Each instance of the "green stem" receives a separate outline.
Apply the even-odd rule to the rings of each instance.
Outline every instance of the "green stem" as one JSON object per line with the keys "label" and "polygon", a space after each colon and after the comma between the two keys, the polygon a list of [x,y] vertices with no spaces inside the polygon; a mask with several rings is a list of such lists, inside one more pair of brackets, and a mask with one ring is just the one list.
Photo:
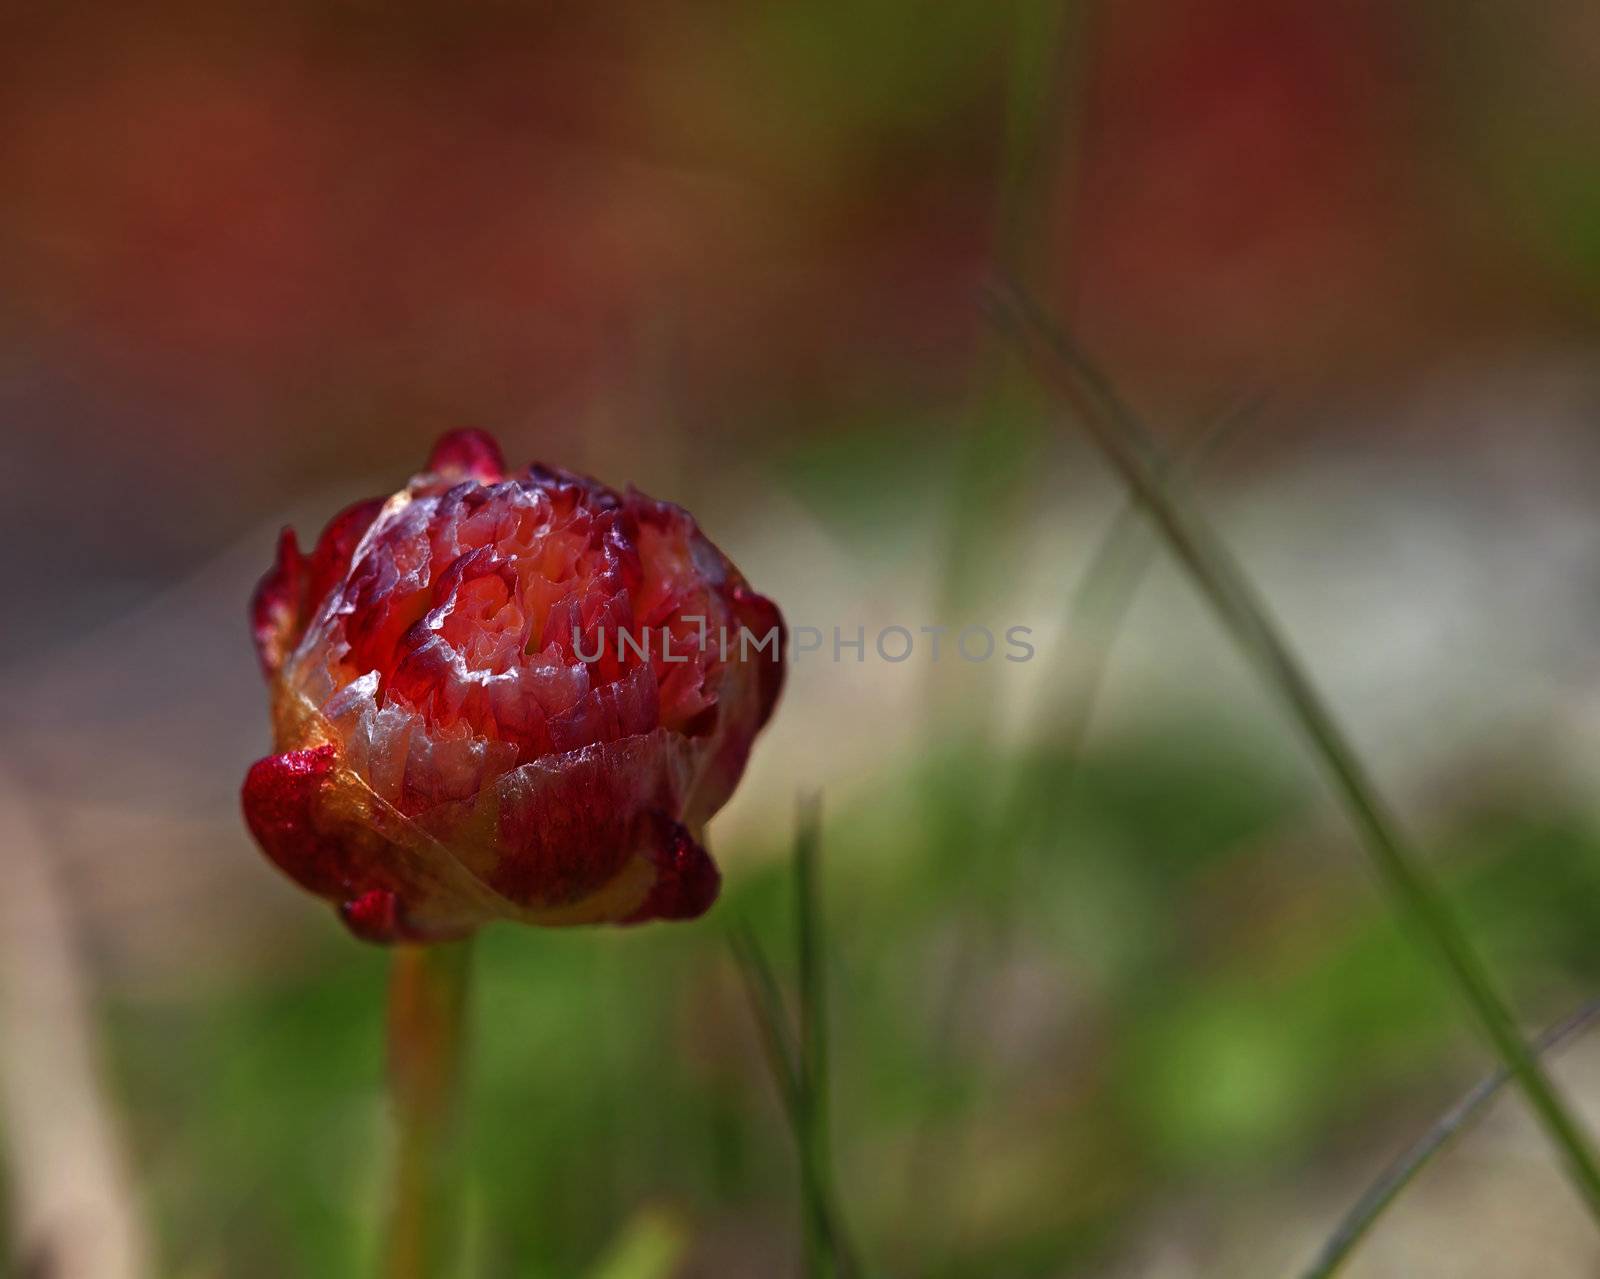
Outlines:
{"label": "green stem", "polygon": [[999,318],[1068,401],[1077,407],[1082,424],[1158,527],[1228,631],[1261,670],[1313,747],[1363,838],[1382,881],[1402,910],[1430,941],[1490,1041],[1564,1159],[1569,1178],[1600,1225],[1600,1174],[1590,1142],[1526,1043],[1469,938],[1407,844],[1399,826],[1326,703],[1301,666],[1240,567],[1203,519],[1168,488],[1155,447],[1108,379],[1025,293],[1012,284],[996,290],[993,299]]}
{"label": "green stem", "polygon": [[386,1279],[439,1279],[454,1269],[459,1234],[456,1195],[460,1180],[459,1095],[462,1073],[470,942],[395,948],[392,961],[388,1013],[388,1070],[397,1141],[383,1273]]}

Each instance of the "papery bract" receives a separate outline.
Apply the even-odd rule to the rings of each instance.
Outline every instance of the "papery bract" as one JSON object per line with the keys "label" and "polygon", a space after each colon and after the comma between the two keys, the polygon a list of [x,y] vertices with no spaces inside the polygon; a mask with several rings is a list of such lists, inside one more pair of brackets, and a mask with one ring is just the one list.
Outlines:
{"label": "papery bract", "polygon": [[495,441],[479,431],[457,431],[441,439],[424,471],[392,498],[359,503],[334,517],[308,555],[288,529],[251,605],[256,648],[270,687],[276,753],[251,767],[242,791],[246,821],[267,855],[304,888],[337,904],[351,931],[374,941],[430,941],[462,936],[496,917],[548,925],[691,918],[711,906],[721,880],[702,843],[704,823],[730,798],[756,735],[771,714],[783,681],[782,620],[679,507],[543,465],[507,477]]}

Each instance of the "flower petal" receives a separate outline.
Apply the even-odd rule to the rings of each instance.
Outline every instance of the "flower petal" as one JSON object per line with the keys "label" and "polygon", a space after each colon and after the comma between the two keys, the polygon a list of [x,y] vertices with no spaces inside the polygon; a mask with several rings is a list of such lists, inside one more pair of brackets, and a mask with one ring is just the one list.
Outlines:
{"label": "flower petal", "polygon": [[250,608],[253,638],[264,675],[269,680],[274,677],[292,651],[305,626],[302,607],[307,568],[305,558],[300,551],[292,528],[284,527],[280,534],[274,565],[260,580],[252,596]]}
{"label": "flower petal", "polygon": [[356,547],[385,504],[382,497],[356,502],[334,516],[325,527],[310,558],[305,589],[305,623],[309,624],[329,594],[343,579],[348,572]]}
{"label": "flower petal", "polygon": [[[772,601],[741,582],[731,591],[734,607],[742,630],[750,634],[750,659],[758,664],[758,695],[756,729],[765,724],[772,714],[782,690],[786,674],[784,621],[780,611]],[[774,632],[777,638],[765,648],[756,648]]]}
{"label": "flower petal", "polygon": [[692,748],[686,740],[659,728],[650,733],[542,757],[490,781],[477,796],[443,803],[416,817],[416,825],[443,846],[451,848],[470,871],[516,912],[573,922],[596,922],[624,918],[638,909],[656,875],[644,861],[663,844],[658,815],[678,813],[693,770]]}
{"label": "flower petal", "polygon": [[682,824],[656,813],[655,820],[658,842],[648,855],[657,868],[657,878],[644,902],[635,913],[618,922],[632,924],[656,920],[681,920],[695,918],[705,913],[715,901],[720,891],[721,876],[710,855]]}
{"label": "flower petal", "polygon": [[355,898],[342,903],[339,909],[340,918],[354,935],[363,940],[383,944],[413,939],[412,932],[405,926],[397,894],[387,889],[372,889]]}
{"label": "flower petal", "polygon": [[263,758],[250,768],[243,787],[242,802],[246,823],[265,853],[293,880],[316,895],[338,898],[348,890],[354,869],[347,864],[348,844],[321,831],[315,816],[319,792],[329,783],[336,761],[336,747],[325,745]]}
{"label": "flower petal", "polygon": [[496,914],[466,888],[472,883],[463,871],[453,884],[435,873],[438,867],[412,845],[427,839],[396,813],[369,807],[373,797],[342,767],[336,746],[327,744],[260,759],[248,772],[241,797],[247,824],[263,850],[284,873],[307,890],[339,906],[341,918],[356,936],[373,942],[438,941],[462,937]]}
{"label": "flower petal", "polygon": [[482,483],[494,483],[504,477],[505,465],[499,446],[494,437],[479,429],[465,428],[449,432],[437,442],[429,458],[426,470],[445,478],[456,479],[475,479]]}

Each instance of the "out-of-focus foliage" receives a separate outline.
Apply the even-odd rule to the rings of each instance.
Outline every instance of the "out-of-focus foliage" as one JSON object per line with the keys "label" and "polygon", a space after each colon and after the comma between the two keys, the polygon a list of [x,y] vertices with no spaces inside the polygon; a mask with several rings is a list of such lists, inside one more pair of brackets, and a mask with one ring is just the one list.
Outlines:
{"label": "out-of-focus foliage", "polygon": [[[1313,773],[1161,564],[1125,625],[1081,756],[1065,730],[1083,654],[1070,597],[1116,491],[985,341],[978,286],[994,256],[1020,262],[1173,440],[1259,389],[1267,400],[1195,481],[1311,656],[1528,1023],[1552,1020],[1600,982],[1600,833],[1593,798],[1594,355],[1600,306],[1600,21],[1590,0],[1543,4],[1285,0],[1139,0],[1066,5],[915,1],[233,6],[166,0],[153,6],[25,5],[0,19],[0,528],[8,600],[1,746],[39,804],[101,993],[106,1064],[165,1276],[354,1276],[372,1265],[388,1132],[382,1090],[383,953],[357,946],[270,876],[237,822],[236,779],[265,746],[242,602],[292,509],[394,487],[441,428],[472,422],[500,431],[507,448],[683,501],[796,624],[1034,624],[1040,659],[1028,667],[814,662],[799,669],[738,801],[709,832],[729,879],[717,911],[694,926],[569,934],[491,928],[480,944],[470,1096],[470,1242],[478,1274],[640,1279],[682,1243],[680,1277],[787,1274],[799,1229],[793,1150],[724,941],[728,923],[747,919],[793,981],[787,845],[794,792],[825,786],[837,1167],[853,1228],[879,1274],[963,1277],[1249,1273],[1302,1259],[1367,1176],[1487,1062],[1447,988],[1383,903]],[[1406,1192],[1436,1271],[1571,1262],[1546,1152],[1506,1140]],[[1059,36],[1061,49],[1016,48],[1018,32]]]}
{"label": "out-of-focus foliage", "polygon": [[[837,1015],[837,1140],[843,1190],[874,1253],[915,1274],[1059,1273],[1065,1259],[1114,1243],[1162,1187],[1234,1185],[1241,1195],[1299,1168],[1375,1107],[1421,1116],[1461,1043],[1453,996],[1397,931],[1374,894],[1329,885],[1318,863],[1347,853],[1336,836],[1310,858],[1302,837],[1306,798],[1256,746],[1226,747],[1228,725],[1096,751],[1079,780],[1082,798],[1042,855],[999,965],[987,949],[954,1038],[939,1038],[945,958],[982,864],[937,866],[915,840],[893,846],[873,822],[840,812],[828,825]],[[775,1266],[793,1228],[791,1147],[714,919],[694,926],[599,934],[490,930],[481,943],[472,1085],[472,1200],[481,1273],[578,1274],[601,1257],[639,1206],[655,1204],[685,1221],[698,1268]],[[315,930],[294,969],[247,984],[207,983],[157,999],[118,999],[110,1011],[117,1076],[172,1273],[354,1274],[370,1236],[383,1143],[380,1036],[383,955],[346,944],[331,928]],[[1590,908],[1600,891],[1600,833],[1576,816],[1496,810],[1467,820],[1440,853],[1453,892],[1518,990],[1549,971],[1600,972]],[[735,876],[720,910],[781,943],[791,923],[782,861]],[[981,777],[984,760],[966,759],[959,772]]]}

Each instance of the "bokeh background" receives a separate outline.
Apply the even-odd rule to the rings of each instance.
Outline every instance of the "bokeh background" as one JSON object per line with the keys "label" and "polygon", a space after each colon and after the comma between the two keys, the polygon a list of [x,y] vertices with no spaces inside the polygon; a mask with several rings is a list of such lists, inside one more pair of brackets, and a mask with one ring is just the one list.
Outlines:
{"label": "bokeh background", "polygon": [[[15,1275],[107,1275],[121,1238],[161,1277],[354,1276],[370,1267],[386,1143],[380,1027],[385,962],[267,867],[240,825],[237,784],[269,743],[243,605],[284,521],[308,535],[343,501],[397,487],[445,427],[490,427],[513,462],[539,457],[681,502],[796,624],[1034,627],[1032,663],[804,662],[737,798],[710,831],[727,876],[723,902],[693,926],[563,934],[491,928],[480,945],[470,1144],[470,1249],[480,1275],[745,1277],[797,1273],[794,1153],[724,938],[747,920],[793,973],[789,847],[797,794],[822,792],[840,1193],[873,1273],[938,1276],[1243,1276],[1292,1274],[1368,1179],[1491,1063],[1418,941],[1399,926],[1315,768],[1177,571],[1117,517],[1123,495],[1066,416],[1035,389],[984,319],[981,284],[1001,267],[1061,313],[1193,473],[1196,492],[1281,615],[1532,1029],[1600,986],[1600,591],[1600,10],[1588,0],[1336,0],[828,0],[156,4],[13,4],[0,15],[0,569],[6,578],[0,728],[0,1060],[6,1255]],[[1508,1097],[1402,1199],[1349,1271],[1366,1277],[1592,1275],[1600,1248],[1518,1100]],[[1600,1120],[1600,1045],[1576,1046],[1558,1068],[1568,1093]],[[1114,527],[1110,597],[1080,587]]]}

